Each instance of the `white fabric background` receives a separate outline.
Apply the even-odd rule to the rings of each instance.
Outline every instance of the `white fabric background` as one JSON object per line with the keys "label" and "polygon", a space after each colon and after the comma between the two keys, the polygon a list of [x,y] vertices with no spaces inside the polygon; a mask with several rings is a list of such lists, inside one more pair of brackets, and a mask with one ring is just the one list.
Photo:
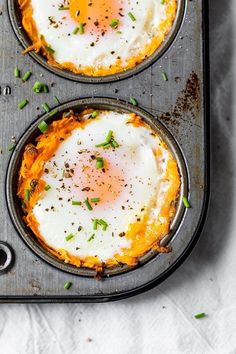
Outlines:
{"label": "white fabric background", "polygon": [[[213,353],[226,354],[236,353],[236,219],[235,215],[236,205],[235,191],[236,165],[235,108],[236,64],[235,59],[236,45],[235,40],[236,0],[210,0],[211,77],[212,137],[212,195],[207,223],[199,243],[190,257],[171,277],[157,288],[140,296],[119,302],[105,304],[35,305],[1,305],[0,310],[0,352],[6,354],[72,354],[76,353],[119,354],[176,354],[180,353],[193,354],[209,354]],[[208,314],[207,318],[200,320],[193,319],[194,314],[204,311]]]}

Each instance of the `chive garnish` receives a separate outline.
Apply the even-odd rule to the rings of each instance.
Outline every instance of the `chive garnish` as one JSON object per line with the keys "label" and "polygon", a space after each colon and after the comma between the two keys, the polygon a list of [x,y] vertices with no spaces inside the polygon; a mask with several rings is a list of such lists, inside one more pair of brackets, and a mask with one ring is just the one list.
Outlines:
{"label": "chive garnish", "polygon": [[79,201],[72,201],[72,205],[77,206],[81,205],[82,203]]}
{"label": "chive garnish", "polygon": [[111,28],[116,29],[118,27],[119,21],[118,19],[112,19],[110,25]]}
{"label": "chive garnish", "polygon": [[112,146],[114,148],[119,147],[119,145],[114,139],[113,135],[113,131],[111,129],[108,133],[106,138],[104,142],[96,145],[94,146],[98,147],[102,147],[103,149],[107,149],[111,147]]}
{"label": "chive garnish", "polygon": [[130,97],[130,103],[135,106],[139,105],[138,104],[138,101],[133,97]]}
{"label": "chive garnish", "polygon": [[200,319],[206,317],[206,314],[204,313],[201,313],[197,314],[194,316],[196,319]]}
{"label": "chive garnish", "polygon": [[25,195],[24,199],[25,201],[29,201],[30,197],[30,190],[28,189],[25,190]]}
{"label": "chive garnish", "polygon": [[165,4],[165,0],[161,0],[161,4]]}
{"label": "chive garnish", "polygon": [[131,19],[133,22],[137,20],[136,19],[134,15],[132,14],[134,13],[129,12],[128,14]]}
{"label": "chive garnish", "polygon": [[97,230],[97,227],[98,221],[99,220],[95,219],[93,221],[93,230]]}
{"label": "chive garnish", "polygon": [[109,142],[108,144],[104,144],[103,147],[105,149],[107,149],[111,147],[111,144]]}
{"label": "chive garnish", "polygon": [[30,77],[32,73],[29,71],[27,71],[24,75],[22,79],[23,82],[26,82]]}
{"label": "chive garnish", "polygon": [[102,230],[106,231],[106,230],[108,226],[108,225],[103,219],[99,219],[98,222],[102,227]]}
{"label": "chive garnish", "polygon": [[98,197],[94,198],[91,198],[91,202],[94,203],[98,203],[100,200],[100,198]]}
{"label": "chive garnish", "polygon": [[64,285],[64,289],[68,290],[72,285],[72,282],[66,282]]}
{"label": "chive garnish", "polygon": [[23,99],[18,105],[19,110],[20,109],[22,109],[28,104],[28,100],[27,99]]}
{"label": "chive garnish", "polygon": [[79,26],[79,32],[80,34],[84,34],[84,24],[80,23]]}
{"label": "chive garnish", "polygon": [[52,54],[56,51],[54,49],[49,46],[45,46],[46,51],[50,53],[51,54]]}
{"label": "chive garnish", "polygon": [[50,118],[51,117],[57,114],[59,112],[57,111],[59,110],[56,109],[52,110],[49,114]]}
{"label": "chive garnish", "polygon": [[88,240],[86,241],[88,242],[92,241],[94,239],[95,235],[96,234],[92,234]]}
{"label": "chive garnish", "polygon": [[20,78],[20,70],[16,67],[14,70],[14,74],[16,78]]}
{"label": "chive garnish", "polygon": [[75,27],[72,33],[75,35],[79,32],[79,27]]}
{"label": "chive garnish", "polygon": [[33,91],[36,93],[38,93],[42,92],[47,93],[48,91],[48,87],[47,85],[42,83],[38,81],[36,81],[33,87]]}
{"label": "chive garnish", "polygon": [[47,112],[51,111],[50,110],[50,107],[49,106],[46,102],[41,105],[43,109]]}
{"label": "chive garnish", "polygon": [[92,112],[91,116],[92,118],[96,118],[98,116],[98,112],[97,111],[93,111],[95,112]]}
{"label": "chive garnish", "polygon": [[51,189],[51,186],[50,185],[46,185],[44,188],[45,191],[47,191]]}
{"label": "chive garnish", "polygon": [[39,123],[38,127],[41,132],[44,133],[48,130],[48,124],[44,121],[43,121]]}
{"label": "chive garnish", "polygon": [[60,104],[60,102],[57,96],[54,96],[53,98],[55,103]]}
{"label": "chive garnish", "polygon": [[72,234],[67,235],[65,238],[66,241],[68,241],[72,239],[73,237],[74,239],[74,234],[70,233]]}
{"label": "chive garnish", "polygon": [[162,75],[162,77],[164,81],[168,81],[168,77],[166,73],[167,72],[163,72]]}
{"label": "chive garnish", "polygon": [[94,210],[93,209],[87,197],[86,200],[84,202],[86,206],[88,209],[88,210],[92,211],[90,210]]}
{"label": "chive garnish", "polygon": [[183,198],[183,203],[185,207],[186,208],[190,208],[191,207],[187,197],[185,195]]}
{"label": "chive garnish", "polygon": [[13,151],[15,149],[15,145],[11,145],[8,149],[9,152]]}
{"label": "chive garnish", "polygon": [[69,10],[69,7],[68,6],[64,6],[62,5],[58,7],[58,10]]}
{"label": "chive garnish", "polygon": [[119,146],[119,145],[114,139],[111,143],[111,146],[114,148],[118,148]]}
{"label": "chive garnish", "polygon": [[100,169],[104,167],[104,162],[103,158],[99,157],[97,157],[96,160],[96,165],[95,165],[97,169]]}

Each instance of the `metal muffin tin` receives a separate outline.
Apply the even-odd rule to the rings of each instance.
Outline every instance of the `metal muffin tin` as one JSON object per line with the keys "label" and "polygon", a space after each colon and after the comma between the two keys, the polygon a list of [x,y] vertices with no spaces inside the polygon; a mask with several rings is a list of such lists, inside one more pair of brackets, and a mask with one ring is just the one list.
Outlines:
{"label": "metal muffin tin", "polygon": [[[58,68],[53,67],[48,64],[46,58],[41,54],[33,51],[28,54],[41,65],[53,73],[60,76],[74,81],[86,83],[105,83],[117,81],[133,76],[138,73],[147,68],[151,65],[162,56],[169,47],[176,36],[181,25],[183,19],[185,7],[185,0],[178,0],[178,4],[176,16],[171,30],[162,44],[153,54],[141,63],[135,67],[124,72],[112,75],[93,77],[94,76],[79,75],[69,71]],[[25,49],[29,47],[32,44],[27,34],[24,30],[21,24],[21,13],[19,9],[17,0],[7,0],[9,15],[14,32],[24,48]]]}
{"label": "metal muffin tin", "polygon": [[[1,158],[2,164],[0,182],[1,193],[0,216],[0,247],[6,247],[6,255],[0,255],[1,267],[7,267],[0,274],[0,302],[90,302],[115,300],[134,295],[149,289],[169,276],[185,259],[197,241],[205,218],[208,198],[209,114],[208,76],[206,3],[201,0],[182,2],[185,7],[181,28],[166,52],[144,70],[125,80],[110,83],[96,84],[96,82],[84,84],[63,79],[37,62],[32,60],[31,55],[21,56],[22,47],[20,43],[17,47],[5,4],[0,7],[0,44],[2,51],[0,89],[1,120],[0,147],[3,151]],[[174,152],[182,169],[183,187],[188,189],[191,209],[183,211],[181,204],[173,228],[174,234],[169,241],[173,251],[167,254],[149,255],[135,269],[128,271],[114,270],[115,274],[110,274],[102,280],[97,280],[85,274],[81,276],[74,274],[74,269],[57,268],[44,261],[45,257],[51,257],[40,250],[31,235],[27,239],[29,247],[23,241],[13,224],[18,227],[22,236],[25,231],[23,224],[18,225],[20,212],[12,189],[16,180],[21,148],[30,139],[34,137],[35,118],[43,116],[40,108],[42,103],[47,101],[52,108],[54,94],[60,99],[62,110],[76,104],[92,104],[103,107],[108,105],[123,110],[136,109],[149,120],[158,119],[154,124]],[[51,89],[49,94],[36,94],[32,92],[32,85],[38,80],[47,83]],[[13,76],[14,67],[19,67],[23,73],[28,70],[32,71],[32,77],[25,83]],[[143,110],[125,103],[131,96],[136,98]],[[19,142],[12,154],[8,150],[13,134]],[[30,103],[20,112],[16,106],[25,97]],[[12,21],[12,5],[16,6],[16,1],[8,0],[9,12]],[[68,291],[63,286],[68,280],[74,284]],[[164,81],[161,75],[167,73],[168,81]],[[100,97],[111,97],[112,102]],[[91,97],[82,99],[77,102],[78,97]],[[180,193],[187,193],[186,189]],[[11,212],[13,223],[10,217]],[[9,169],[6,177],[8,165]]]}
{"label": "metal muffin tin", "polygon": [[[50,264],[61,270],[77,275],[92,277],[96,277],[96,271],[85,268],[78,268],[72,265],[66,263],[59,260],[44,249],[37,240],[31,230],[27,228],[22,219],[23,215],[19,199],[17,197],[18,172],[20,168],[24,151],[26,145],[35,141],[35,139],[40,133],[37,125],[43,120],[50,124],[53,120],[61,118],[63,112],[67,112],[71,109],[75,112],[80,112],[87,108],[91,108],[95,110],[115,110],[121,112],[133,112],[140,116],[146,122],[152,127],[167,145],[178,163],[181,179],[181,187],[179,200],[176,209],[176,214],[172,222],[170,234],[165,237],[162,241],[162,245],[167,244],[176,233],[184,213],[184,207],[181,201],[184,195],[188,195],[188,185],[186,167],[180,150],[173,137],[160,122],[147,112],[139,108],[118,100],[103,98],[86,98],[73,101],[62,105],[57,108],[58,112],[56,116],[51,117],[49,112],[35,121],[26,132],[19,141],[13,153],[9,163],[6,179],[6,191],[7,203],[12,220],[18,232],[22,237],[26,244],[39,256]],[[104,269],[104,276],[108,276],[117,275],[133,269],[133,267],[123,265],[118,267]],[[158,254],[154,250],[139,258],[139,266],[144,264]]]}

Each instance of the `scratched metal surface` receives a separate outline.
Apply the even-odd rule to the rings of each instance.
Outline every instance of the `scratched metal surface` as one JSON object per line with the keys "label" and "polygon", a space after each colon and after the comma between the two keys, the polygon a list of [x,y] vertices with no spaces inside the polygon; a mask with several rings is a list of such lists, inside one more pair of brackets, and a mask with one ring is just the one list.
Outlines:
{"label": "scratched metal surface", "polygon": [[[0,215],[0,241],[4,241],[11,245],[15,254],[14,264],[8,273],[0,274],[0,301],[91,301],[96,300],[105,301],[119,295],[126,296],[134,290],[138,291],[146,284],[150,283],[157,275],[165,271],[183,251],[192,239],[198,227],[203,211],[205,195],[205,169],[206,157],[204,107],[203,51],[202,14],[202,0],[188,1],[182,26],[175,40],[167,52],[151,67],[134,77],[116,83],[91,85],[76,83],[56,76],[41,67],[28,56],[21,56],[22,48],[18,42],[11,27],[7,12],[6,1],[0,0],[0,46],[1,50],[0,71],[0,118],[1,122],[0,137],[1,158],[0,181],[1,194]],[[173,135],[182,150],[188,168],[191,201],[193,208],[185,215],[181,228],[172,242],[173,252],[167,255],[161,255],[157,264],[153,267],[155,260],[126,274],[109,278],[102,281],[75,276],[65,273],[50,266],[33,254],[23,242],[13,227],[8,214],[4,193],[6,171],[10,155],[8,150],[13,135],[18,139],[25,130],[43,111],[37,108],[45,101],[53,107],[53,95],[58,96],[61,102],[82,97],[100,96],[117,97],[126,100],[131,96],[136,97],[140,105],[156,115],[166,126]],[[37,94],[32,92],[32,85],[38,79],[50,85],[50,94]],[[13,73],[14,67],[18,67],[24,72],[29,69],[33,74],[29,81],[23,84],[20,80],[15,78]],[[17,105],[23,98],[27,98],[30,103],[21,111],[17,110]],[[62,285],[68,280],[73,282],[73,287],[65,292]],[[162,72],[167,72],[169,81],[163,81]]]}

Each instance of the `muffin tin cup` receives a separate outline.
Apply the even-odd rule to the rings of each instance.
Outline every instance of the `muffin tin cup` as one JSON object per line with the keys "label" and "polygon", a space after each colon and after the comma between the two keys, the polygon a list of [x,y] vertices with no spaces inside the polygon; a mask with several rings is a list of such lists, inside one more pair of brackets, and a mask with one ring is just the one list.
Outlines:
{"label": "muffin tin cup", "polygon": [[[90,84],[109,83],[122,80],[133,76],[137,74],[146,69],[158,60],[167,50],[173,42],[181,26],[183,19],[186,6],[186,0],[178,0],[177,13],[174,22],[170,31],[161,46],[150,56],[142,62],[135,67],[117,74],[104,76],[88,76],[74,73],[67,70],[64,70],[48,65],[47,60],[42,54],[32,51],[28,54],[39,64],[51,72],[61,77],[74,81]],[[7,0],[8,10],[9,15],[11,24],[16,35],[18,39],[22,45],[24,49],[28,48],[32,44],[21,23],[21,15],[17,1],[18,0]]]}
{"label": "muffin tin cup", "polygon": [[[89,277],[94,277],[96,274],[94,270],[86,268],[79,268],[59,260],[42,247],[33,233],[22,220],[23,215],[21,205],[17,193],[18,174],[21,164],[25,146],[29,143],[33,143],[36,137],[41,134],[38,128],[38,124],[43,120],[49,124],[53,121],[61,118],[61,114],[71,109],[75,112],[80,112],[87,108],[91,108],[97,110],[115,110],[121,112],[131,112],[140,116],[144,121],[150,125],[167,145],[177,161],[181,178],[181,186],[179,198],[177,205],[176,213],[171,225],[171,232],[162,241],[162,245],[170,244],[183,218],[184,212],[184,207],[182,201],[183,196],[188,194],[188,181],[186,168],[183,156],[178,145],[173,137],[165,127],[150,113],[140,108],[123,101],[110,98],[104,98],[99,97],[95,98],[85,98],[72,101],[61,105],[57,107],[58,113],[54,116],[50,118],[50,112],[37,119],[26,131],[21,138],[16,146],[9,163],[6,179],[6,195],[9,212],[14,225],[19,234],[32,251],[51,265],[61,270],[77,275]],[[125,265],[112,268],[104,268],[104,276],[111,276],[120,274],[134,269],[134,267]],[[155,257],[158,257],[158,252],[150,251],[145,255],[140,257],[138,266],[141,266]]]}

